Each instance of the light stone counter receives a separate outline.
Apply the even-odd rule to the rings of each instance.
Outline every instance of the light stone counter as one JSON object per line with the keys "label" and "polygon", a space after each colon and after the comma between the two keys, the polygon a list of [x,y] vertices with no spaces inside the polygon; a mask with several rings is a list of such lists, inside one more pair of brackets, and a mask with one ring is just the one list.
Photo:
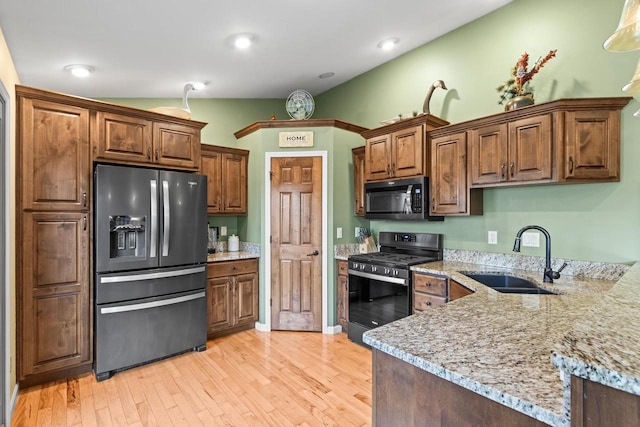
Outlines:
{"label": "light stone counter", "polygon": [[[412,268],[417,271],[448,276],[476,292],[442,306],[433,307],[421,314],[414,315],[364,333],[364,343],[422,369],[551,425],[569,426],[568,391],[562,373],[550,360],[554,350],[556,363],[572,373],[591,369],[589,363],[598,360],[609,369],[635,378],[632,382],[637,391],[639,370],[640,334],[638,315],[640,300],[631,290],[640,280],[640,268],[635,267],[628,271],[616,285],[616,280],[596,279],[564,275],[550,286],[542,283],[542,271],[518,270],[460,262],[444,261],[425,264]],[[464,276],[461,272],[500,271],[533,280],[540,286],[555,291],[560,295],[502,294]],[[616,279],[629,267],[612,275]]]}
{"label": "light stone counter", "polygon": [[256,258],[260,258],[260,245],[246,242],[240,242],[239,247],[240,250],[236,252],[231,252],[227,251],[227,246],[226,242],[218,242],[217,248],[217,252],[208,255],[207,262],[231,261],[236,260]]}

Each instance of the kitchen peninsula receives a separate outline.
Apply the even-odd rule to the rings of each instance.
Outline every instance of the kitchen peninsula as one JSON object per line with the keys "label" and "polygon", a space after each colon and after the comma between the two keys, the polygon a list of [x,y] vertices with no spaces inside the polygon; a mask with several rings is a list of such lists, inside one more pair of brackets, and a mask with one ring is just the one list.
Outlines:
{"label": "kitchen peninsula", "polygon": [[[586,278],[583,274],[564,275],[552,284],[542,284],[542,271],[506,269],[448,260],[446,252],[444,261],[414,266],[414,272],[443,275],[473,290],[474,294],[367,332],[363,341],[373,347],[374,390],[373,407],[374,425],[388,425],[389,420],[406,425],[444,425],[542,425],[568,426],[574,410],[572,425],[583,425],[575,421],[586,411],[581,405],[579,415],[575,405],[583,401],[570,393],[581,378],[626,392],[635,403],[640,393],[640,331],[637,314],[640,303],[636,286],[640,278],[640,264],[617,271],[613,268],[598,278]],[[536,281],[559,295],[535,295],[499,293],[467,277],[459,272],[501,271]],[[637,423],[637,403],[629,410]],[[415,398],[389,399],[392,394]]]}

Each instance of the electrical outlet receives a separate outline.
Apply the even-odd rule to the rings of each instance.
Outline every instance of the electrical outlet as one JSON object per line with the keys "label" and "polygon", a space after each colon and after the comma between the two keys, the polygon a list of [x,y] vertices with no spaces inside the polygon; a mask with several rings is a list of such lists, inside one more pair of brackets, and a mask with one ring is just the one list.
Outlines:
{"label": "electrical outlet", "polygon": [[227,234],[227,226],[220,226],[220,235],[222,236],[226,236]]}
{"label": "electrical outlet", "polygon": [[336,236],[338,239],[342,238],[342,235],[343,231],[342,227],[337,227],[336,232]]}
{"label": "electrical outlet", "polygon": [[497,238],[497,231],[488,231],[488,244],[496,244],[498,243]]}
{"label": "electrical outlet", "polygon": [[522,236],[522,246],[533,247],[539,247],[540,245],[540,234],[536,232],[524,232]]}

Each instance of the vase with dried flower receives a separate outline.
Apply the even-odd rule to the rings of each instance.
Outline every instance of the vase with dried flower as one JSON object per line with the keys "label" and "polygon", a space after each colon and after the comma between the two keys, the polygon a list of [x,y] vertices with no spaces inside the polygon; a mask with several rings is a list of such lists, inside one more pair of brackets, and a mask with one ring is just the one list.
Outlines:
{"label": "vase with dried flower", "polygon": [[527,51],[523,54],[512,69],[512,77],[496,89],[500,93],[499,104],[505,103],[505,111],[509,111],[515,109],[534,104],[533,94],[530,87],[529,83],[535,74],[552,58],[556,56],[557,50],[551,50],[544,58],[540,57],[531,69],[527,70],[529,58]]}

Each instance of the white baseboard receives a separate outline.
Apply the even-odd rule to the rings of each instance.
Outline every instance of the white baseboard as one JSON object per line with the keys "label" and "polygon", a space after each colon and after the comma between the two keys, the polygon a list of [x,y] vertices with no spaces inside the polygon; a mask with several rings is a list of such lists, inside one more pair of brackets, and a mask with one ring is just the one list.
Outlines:
{"label": "white baseboard", "polygon": [[19,388],[19,384],[17,384],[14,388],[9,406],[7,415],[7,426],[11,426],[11,422],[12,418],[17,402]]}
{"label": "white baseboard", "polygon": [[342,328],[341,325],[336,325],[334,326],[330,326],[326,327],[323,331],[324,334],[337,334],[342,332]]}
{"label": "white baseboard", "polygon": [[255,329],[261,332],[270,332],[270,328],[265,324],[259,323],[261,322],[256,322],[255,325]]}

